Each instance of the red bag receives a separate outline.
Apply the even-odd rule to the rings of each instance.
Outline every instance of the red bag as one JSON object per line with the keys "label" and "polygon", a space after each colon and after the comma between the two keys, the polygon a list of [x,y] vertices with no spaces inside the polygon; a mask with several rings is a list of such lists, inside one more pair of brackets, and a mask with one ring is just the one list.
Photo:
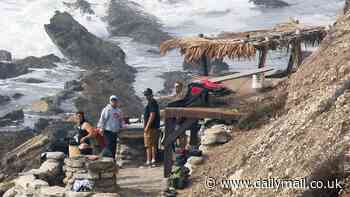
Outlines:
{"label": "red bag", "polygon": [[104,137],[102,133],[104,131],[99,130],[101,129],[96,128],[95,131],[95,137],[100,147],[101,148],[105,148],[106,146],[105,138]]}

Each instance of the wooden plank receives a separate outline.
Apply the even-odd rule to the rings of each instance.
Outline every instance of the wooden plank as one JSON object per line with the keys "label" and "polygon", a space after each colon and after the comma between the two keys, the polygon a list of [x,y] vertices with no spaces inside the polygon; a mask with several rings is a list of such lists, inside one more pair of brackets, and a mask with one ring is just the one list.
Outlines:
{"label": "wooden plank", "polygon": [[267,67],[265,68],[257,69],[246,71],[243,72],[230,75],[218,77],[212,78],[211,78],[208,80],[215,83],[220,82],[241,78],[249,76],[256,74],[259,74],[267,72],[274,70],[275,69]]}
{"label": "wooden plank", "polygon": [[[164,177],[168,178],[171,174],[172,167],[173,163],[172,158],[173,160],[173,154],[172,147],[170,146],[165,146],[164,153]],[[176,119],[172,118],[167,118],[165,121],[165,138],[168,138],[175,130]]]}
{"label": "wooden plank", "polygon": [[189,107],[187,108],[165,108],[165,117],[168,118],[188,118],[201,119],[206,118],[223,119],[230,120],[235,119],[241,116],[241,113],[228,111],[226,109],[214,108],[209,108],[193,107]]}
{"label": "wooden plank", "polygon": [[197,119],[188,119],[183,123],[182,122],[181,127],[171,133],[170,132],[168,136],[166,136],[164,146],[165,144],[165,147],[171,146],[172,143],[176,141],[175,140],[183,134],[185,133],[185,131],[189,129],[192,125],[193,124],[197,121],[199,120]]}

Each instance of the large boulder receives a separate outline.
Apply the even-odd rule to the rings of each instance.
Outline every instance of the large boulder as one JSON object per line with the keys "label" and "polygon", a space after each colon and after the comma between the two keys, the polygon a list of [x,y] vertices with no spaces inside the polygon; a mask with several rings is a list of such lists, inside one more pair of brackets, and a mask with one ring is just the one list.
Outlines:
{"label": "large boulder", "polygon": [[0,71],[1,69],[0,75],[0,79],[3,79],[16,77],[20,75],[26,74],[26,73],[30,72],[28,68],[24,66],[15,64],[14,63],[10,63],[0,62]]}
{"label": "large boulder", "polygon": [[0,60],[0,71],[1,69],[0,75],[0,79],[3,79],[17,77],[24,74],[31,72],[32,71],[28,68],[53,68],[58,66],[55,63],[62,61],[58,57],[52,54],[40,57],[38,57],[30,56],[26,58],[10,62],[1,62]]}
{"label": "large boulder", "polygon": [[12,57],[11,53],[5,50],[0,50],[0,61],[12,61]]}
{"label": "large boulder", "polygon": [[23,121],[24,117],[24,114],[22,109],[17,109],[8,113],[6,113],[3,115],[1,116],[0,114],[0,127],[2,126],[6,126],[10,125],[14,122],[21,121]]}
{"label": "large boulder", "polygon": [[284,1],[280,0],[249,0],[249,2],[253,2],[255,5],[269,8],[280,8],[290,6],[290,4]]}
{"label": "large boulder", "polygon": [[50,20],[50,24],[47,24],[44,26],[47,33],[51,39],[65,56],[70,59],[77,62],[82,65],[93,66],[101,66],[109,64],[113,64],[115,62],[120,62],[124,63],[125,55],[121,48],[118,46],[109,42],[103,40],[90,33],[87,29],[77,22],[69,13],[56,11],[56,13]]}
{"label": "large boulder", "polygon": [[15,64],[21,66],[31,68],[54,68],[58,66],[55,63],[61,62],[61,59],[53,54],[50,54],[45,56],[39,57],[31,56],[15,61]]}
{"label": "large boulder", "polygon": [[117,36],[125,36],[133,38],[136,41],[147,44],[155,45],[159,46],[162,42],[171,38],[171,37],[168,33],[161,31],[162,27],[156,18],[153,16],[143,12],[140,5],[132,3],[127,0],[111,0],[109,7],[107,20],[109,25],[109,30],[112,35]]}

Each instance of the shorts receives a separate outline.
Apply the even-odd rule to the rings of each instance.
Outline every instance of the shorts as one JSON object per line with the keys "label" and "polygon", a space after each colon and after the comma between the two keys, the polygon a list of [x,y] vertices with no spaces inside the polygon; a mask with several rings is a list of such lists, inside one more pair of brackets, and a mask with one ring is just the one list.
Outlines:
{"label": "shorts", "polygon": [[144,133],[144,144],[146,148],[153,147],[157,147],[159,131],[158,129],[153,128],[151,129],[150,129]]}

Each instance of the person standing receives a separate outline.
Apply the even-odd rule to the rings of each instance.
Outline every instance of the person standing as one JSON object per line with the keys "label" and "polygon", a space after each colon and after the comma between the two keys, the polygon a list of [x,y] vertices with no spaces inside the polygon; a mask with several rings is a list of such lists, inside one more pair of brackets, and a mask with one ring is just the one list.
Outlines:
{"label": "person standing", "polygon": [[146,159],[147,157],[146,165],[150,165],[155,166],[156,160],[156,154],[158,138],[159,131],[160,125],[160,111],[159,106],[157,102],[154,98],[152,89],[148,88],[144,91],[144,96],[145,96],[148,102],[144,112],[144,142],[146,150]]}
{"label": "person standing", "polygon": [[102,110],[101,116],[97,126],[102,132],[104,136],[106,143],[106,149],[102,152],[104,152],[103,155],[106,156],[110,157],[115,158],[117,141],[118,133],[120,129],[124,127],[124,125],[122,113],[121,109],[119,107],[119,99],[116,95],[112,95],[109,100],[109,104]]}

